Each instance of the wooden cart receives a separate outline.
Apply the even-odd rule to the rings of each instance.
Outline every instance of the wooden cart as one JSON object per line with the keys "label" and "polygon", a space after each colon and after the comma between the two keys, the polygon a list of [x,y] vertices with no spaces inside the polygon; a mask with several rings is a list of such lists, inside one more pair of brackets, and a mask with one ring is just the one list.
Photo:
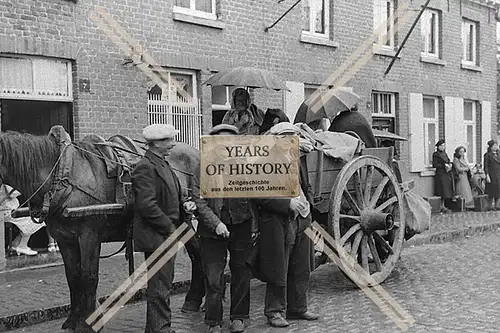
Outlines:
{"label": "wooden cart", "polygon": [[[400,256],[404,239],[405,225],[402,185],[398,181],[392,169],[393,147],[386,148],[365,148],[350,161],[346,162],[327,156],[321,151],[313,151],[307,154],[308,175],[314,198],[314,208],[313,219],[323,226],[335,240],[339,240],[338,244],[370,274],[373,284],[382,283],[392,272]],[[326,262],[327,258],[326,254],[317,255],[316,267]],[[320,243],[325,241],[319,238]]]}

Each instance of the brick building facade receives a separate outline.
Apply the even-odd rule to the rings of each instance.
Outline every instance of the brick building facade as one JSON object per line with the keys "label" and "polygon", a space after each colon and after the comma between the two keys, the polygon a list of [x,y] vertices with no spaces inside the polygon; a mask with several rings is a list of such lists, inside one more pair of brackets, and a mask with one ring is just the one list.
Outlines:
{"label": "brick building facade", "polygon": [[[408,5],[414,10],[409,22],[401,26],[395,36],[381,46],[376,43],[369,49],[375,55],[345,84],[365,99],[359,109],[376,127],[390,130],[410,140],[398,145],[404,179],[418,179],[417,188],[422,195],[432,195],[432,171],[427,164],[436,139],[446,137],[450,157],[458,144],[468,145],[470,162],[480,162],[487,140],[497,133],[496,14],[497,0],[432,0],[388,75],[383,74],[423,4],[424,0],[367,0],[355,4],[348,0],[304,0],[269,31],[264,31],[292,5],[294,1],[216,0],[147,0],[141,1],[87,0],[20,0],[15,2],[0,2],[0,105],[2,112],[2,130],[14,129],[41,133],[51,124],[63,122],[76,139],[92,133],[106,137],[118,133],[138,138],[142,128],[151,121],[174,122],[189,139],[201,132],[206,133],[212,125],[212,118],[219,119],[227,107],[229,89],[203,86],[202,82],[219,70],[236,66],[255,66],[272,71],[286,80],[291,92],[284,93],[255,90],[252,97],[260,108],[283,108],[292,119],[300,103],[356,50],[387,17],[387,13],[402,5]],[[169,89],[162,97],[150,79],[103,32],[90,17],[96,5],[103,7],[163,68],[170,82],[176,80],[194,98],[182,99],[175,90]],[[172,112],[164,114],[165,107]]]}

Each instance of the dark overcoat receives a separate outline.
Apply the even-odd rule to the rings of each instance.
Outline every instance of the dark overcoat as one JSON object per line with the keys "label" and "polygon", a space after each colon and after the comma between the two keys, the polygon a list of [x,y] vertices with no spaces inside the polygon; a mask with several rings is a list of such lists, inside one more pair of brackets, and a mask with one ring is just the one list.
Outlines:
{"label": "dark overcoat", "polygon": [[433,167],[436,168],[434,179],[435,194],[439,196],[443,199],[449,199],[453,197],[453,180],[450,172],[446,171],[445,163],[452,163],[446,153],[447,152],[437,151],[434,152],[432,157]]}
{"label": "dark overcoat", "polygon": [[[301,157],[300,178],[300,185],[305,196],[310,205],[311,213],[307,218],[301,218],[291,221],[290,199],[270,199],[266,198],[254,199],[259,212],[260,222],[260,230],[258,266],[258,278],[265,282],[271,283],[277,286],[286,286],[287,267],[286,262],[288,259],[285,253],[285,244],[293,244],[295,240],[296,235],[306,230],[311,224],[312,204],[312,191],[307,179],[307,167],[305,161],[305,156]],[[303,264],[310,266],[312,262],[308,262]]]}
{"label": "dark overcoat", "polygon": [[184,213],[182,205],[182,196],[180,182],[170,165],[163,159],[159,156],[148,150],[135,168],[132,174],[132,184],[135,196],[134,235],[134,242],[136,250],[140,252],[154,252],[172,233],[181,223],[184,219]]}
{"label": "dark overcoat", "polygon": [[489,195],[490,198],[500,198],[500,157],[498,153],[496,154],[490,151],[484,155],[484,170],[486,175],[489,175],[491,182],[486,184],[485,189],[485,193]]}

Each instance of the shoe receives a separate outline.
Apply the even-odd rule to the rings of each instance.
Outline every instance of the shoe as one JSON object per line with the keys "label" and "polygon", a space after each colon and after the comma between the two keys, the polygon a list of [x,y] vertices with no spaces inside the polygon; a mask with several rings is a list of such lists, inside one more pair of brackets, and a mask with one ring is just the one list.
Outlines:
{"label": "shoe", "polygon": [[56,244],[54,243],[50,243],[48,246],[48,252],[51,252],[52,253],[57,251]]}
{"label": "shoe", "polygon": [[319,315],[316,314],[308,311],[301,313],[287,313],[287,314],[286,318],[289,319],[313,321],[319,319]]}
{"label": "shoe", "polygon": [[38,252],[31,249],[27,247],[26,248],[18,247],[12,247],[12,250],[16,252],[18,256],[24,254],[24,255],[33,256],[38,254]]}
{"label": "shoe", "polygon": [[222,333],[222,327],[218,325],[214,326],[210,326],[208,330],[208,333]]}
{"label": "shoe", "polygon": [[242,320],[236,319],[238,320],[233,320],[230,325],[230,332],[235,333],[240,333],[245,331],[245,326]]}
{"label": "shoe", "polygon": [[267,318],[269,324],[273,327],[288,327],[289,325],[289,323],[283,317],[280,313],[274,313],[273,315]]}

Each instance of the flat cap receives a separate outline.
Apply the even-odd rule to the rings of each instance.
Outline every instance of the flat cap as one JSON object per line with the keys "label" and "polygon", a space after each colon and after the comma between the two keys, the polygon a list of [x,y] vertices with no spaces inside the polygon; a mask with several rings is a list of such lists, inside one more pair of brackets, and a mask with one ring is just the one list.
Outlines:
{"label": "flat cap", "polygon": [[288,133],[298,134],[300,133],[300,129],[295,125],[288,122],[282,122],[275,125],[269,130],[269,134],[274,135],[278,135]]}
{"label": "flat cap", "polygon": [[180,133],[172,125],[168,124],[153,124],[144,128],[143,132],[143,136],[146,141],[150,141],[163,140],[169,138],[173,138]]}
{"label": "flat cap", "polygon": [[215,135],[219,133],[219,132],[226,131],[231,132],[236,135],[240,134],[239,133],[239,131],[237,127],[232,125],[226,124],[220,124],[215,126],[210,130],[209,135]]}

